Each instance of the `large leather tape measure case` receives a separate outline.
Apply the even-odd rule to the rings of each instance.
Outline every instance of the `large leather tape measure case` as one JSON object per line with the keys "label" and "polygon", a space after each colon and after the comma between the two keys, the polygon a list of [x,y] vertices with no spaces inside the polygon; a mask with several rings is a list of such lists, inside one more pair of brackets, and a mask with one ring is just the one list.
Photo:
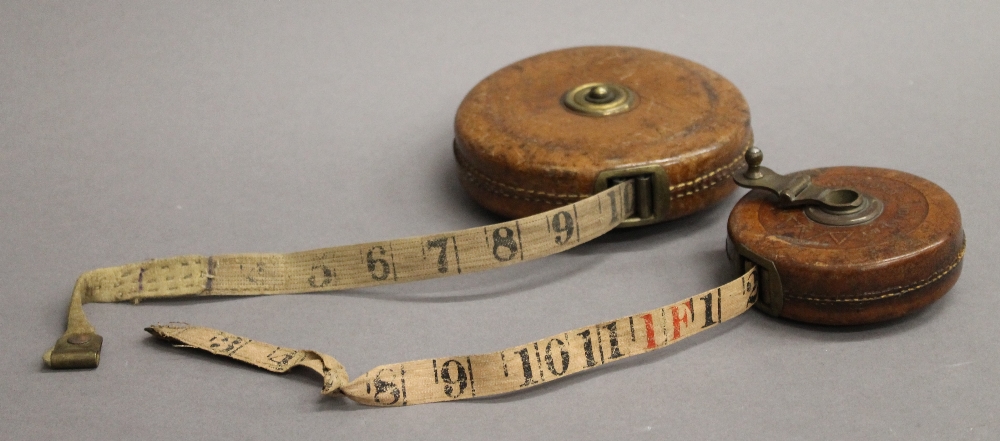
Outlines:
{"label": "large leather tape measure case", "polygon": [[533,214],[578,200],[610,186],[614,180],[637,178],[637,214],[624,225],[632,227],[686,216],[724,198],[736,188],[730,177],[753,141],[748,106],[738,89],[722,76],[694,62],[656,51],[624,47],[580,47],[545,53],[515,63],[497,71],[476,85],[460,104],[455,120],[455,154],[465,190],[480,204],[493,212],[512,218]]}

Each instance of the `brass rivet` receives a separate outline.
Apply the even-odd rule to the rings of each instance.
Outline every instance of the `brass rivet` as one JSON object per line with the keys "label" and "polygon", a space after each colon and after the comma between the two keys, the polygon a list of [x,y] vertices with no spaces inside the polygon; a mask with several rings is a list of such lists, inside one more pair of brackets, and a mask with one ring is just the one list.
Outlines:
{"label": "brass rivet", "polygon": [[90,334],[74,334],[68,337],[67,342],[74,345],[82,345],[87,343],[91,341],[92,337]]}
{"label": "brass rivet", "polygon": [[615,97],[609,90],[606,86],[600,85],[591,88],[587,94],[585,98],[588,102],[595,103],[604,103],[613,100]]}
{"label": "brass rivet", "polygon": [[572,88],[562,96],[562,103],[569,109],[588,116],[606,116],[631,111],[635,98],[634,92],[624,86],[612,83],[588,83]]}

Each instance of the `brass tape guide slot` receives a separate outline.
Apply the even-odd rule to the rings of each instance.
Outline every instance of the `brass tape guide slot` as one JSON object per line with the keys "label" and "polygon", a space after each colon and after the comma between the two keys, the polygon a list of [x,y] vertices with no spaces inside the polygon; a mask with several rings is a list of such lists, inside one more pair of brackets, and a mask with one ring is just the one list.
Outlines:
{"label": "brass tape guide slot", "polygon": [[634,181],[634,189],[635,213],[622,223],[621,227],[632,227],[652,224],[664,220],[669,210],[671,197],[669,186],[669,180],[665,169],[659,165],[648,165],[607,170],[598,174],[595,184],[595,193],[603,191],[621,182]]}
{"label": "brass tape guide slot", "polygon": [[774,263],[770,260],[766,259],[751,251],[745,246],[741,244],[734,244],[728,237],[726,241],[727,255],[737,271],[747,271],[755,267],[758,269],[757,276],[760,287],[758,291],[759,297],[756,302],[756,308],[770,315],[779,317],[783,308],[784,292],[780,276]]}

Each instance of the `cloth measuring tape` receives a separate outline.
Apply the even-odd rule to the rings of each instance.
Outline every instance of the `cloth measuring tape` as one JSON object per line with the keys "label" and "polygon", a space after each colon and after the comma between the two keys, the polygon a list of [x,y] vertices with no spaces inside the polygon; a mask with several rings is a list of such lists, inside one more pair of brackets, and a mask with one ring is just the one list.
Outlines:
{"label": "cloth measuring tape", "polygon": [[[444,234],[286,254],[245,254],[208,257],[184,256],[91,271],[80,277],[72,298],[67,334],[44,359],[51,367],[96,367],[101,339],[86,319],[81,305],[91,302],[136,301],[151,298],[190,296],[283,294],[343,289],[432,278],[484,270],[542,257],[577,245],[609,231],[632,215],[632,181],[625,182],[569,206],[514,221]],[[570,331],[521,346],[486,354],[414,361],[378,367],[349,383],[344,367],[331,356],[314,351],[283,348],[208,328],[178,324],[154,325],[146,330],[161,338],[242,361],[276,372],[284,372],[301,365],[322,374],[324,394],[342,394],[362,404],[390,406],[453,400],[511,392],[666,346],[745,312],[756,300],[755,270],[751,270],[739,278],[717,288],[662,308]],[[70,351],[56,352],[61,343]]]}
{"label": "cloth measuring tape", "polygon": [[727,284],[662,308],[582,328],[488,354],[430,359],[380,366],[351,382],[335,358],[313,351],[282,348],[216,330],[183,324],[155,325],[146,330],[162,339],[233,358],[279,373],[301,365],[322,374],[324,394],[341,394],[366,405],[401,405],[470,398],[515,391],[664,346],[741,314],[755,304],[769,314],[813,323],[842,324],[870,323],[901,317],[936,300],[956,282],[965,246],[957,207],[946,192],[926,180],[900,172],[878,169],[844,168],[809,170],[784,177],[760,166],[763,156],[752,144],[748,107],[736,88],[718,74],[689,61],[661,53],[633,48],[593,47],[557,51],[522,60],[488,77],[471,91],[458,110],[455,149],[464,188],[484,207],[517,220],[449,233],[286,254],[253,254],[175,257],[91,271],[81,276],[72,294],[66,333],[43,358],[53,368],[97,367],[102,340],[83,314],[84,303],[195,296],[286,294],[337,290],[470,273],[539,258],[579,245],[620,226],[639,226],[684,216],[719,201],[739,185],[755,189],[736,205],[729,221],[728,254],[741,275]]}

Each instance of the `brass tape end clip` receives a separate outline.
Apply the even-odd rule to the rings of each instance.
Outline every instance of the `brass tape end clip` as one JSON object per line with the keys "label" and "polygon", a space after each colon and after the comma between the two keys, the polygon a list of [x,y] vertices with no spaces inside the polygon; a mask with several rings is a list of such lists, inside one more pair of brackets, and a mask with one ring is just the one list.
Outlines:
{"label": "brass tape end clip", "polygon": [[95,333],[75,333],[65,335],[58,340],[53,348],[49,349],[43,356],[43,360],[47,366],[53,369],[93,369],[98,367],[103,340],[101,336]]}

